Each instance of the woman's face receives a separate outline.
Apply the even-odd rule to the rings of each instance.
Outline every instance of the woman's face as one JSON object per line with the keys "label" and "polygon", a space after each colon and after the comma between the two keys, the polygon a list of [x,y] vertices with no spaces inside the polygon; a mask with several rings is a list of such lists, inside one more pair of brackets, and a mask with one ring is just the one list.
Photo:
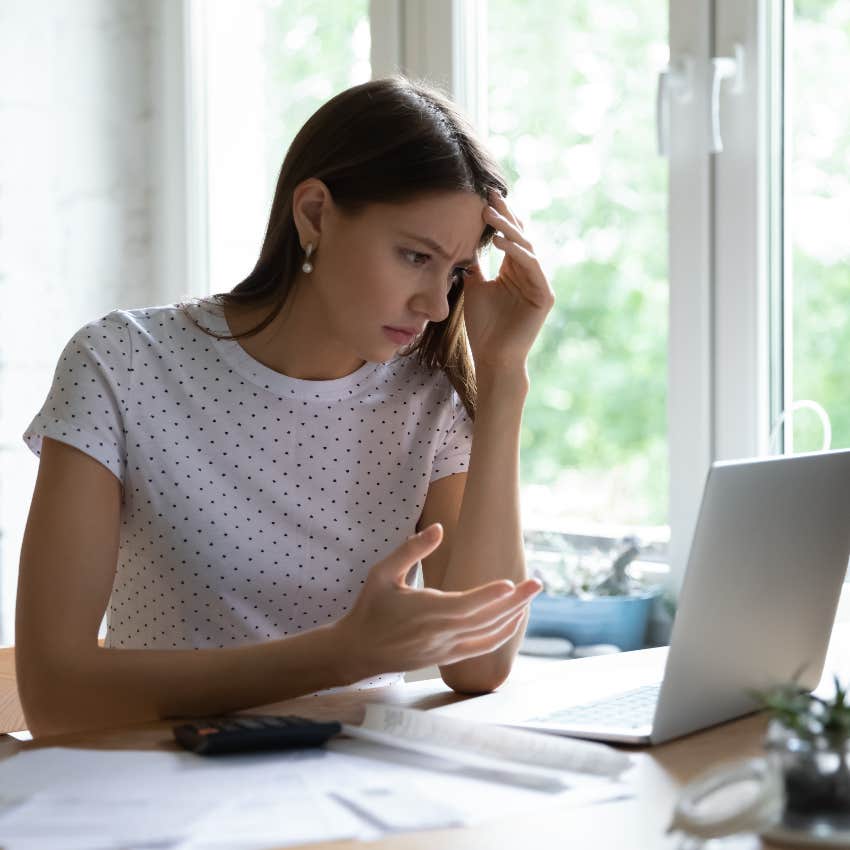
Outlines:
{"label": "woman's face", "polygon": [[401,204],[372,203],[361,212],[350,217],[331,204],[322,211],[322,228],[314,261],[314,271],[303,282],[322,303],[321,315],[325,316],[332,336],[363,360],[385,361],[416,339],[392,338],[385,327],[413,329],[418,336],[428,323],[444,321],[449,314],[448,293],[455,280],[463,277],[463,269],[474,261],[486,224],[481,215],[487,202],[472,192],[440,192]]}

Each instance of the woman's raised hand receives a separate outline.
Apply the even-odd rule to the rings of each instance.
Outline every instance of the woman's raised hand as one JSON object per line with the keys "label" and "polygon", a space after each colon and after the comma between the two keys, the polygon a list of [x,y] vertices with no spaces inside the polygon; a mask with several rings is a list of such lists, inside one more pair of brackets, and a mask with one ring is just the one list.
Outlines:
{"label": "woman's raised hand", "polygon": [[446,665],[496,650],[515,634],[529,601],[542,588],[539,581],[531,578],[516,585],[510,580],[498,580],[464,591],[448,592],[430,588],[412,588],[405,584],[405,577],[416,563],[435,549],[442,541],[443,529],[438,522],[409,539],[372,568],[352,608],[333,625],[348,656],[353,682],[385,672],[402,672],[432,665]]}

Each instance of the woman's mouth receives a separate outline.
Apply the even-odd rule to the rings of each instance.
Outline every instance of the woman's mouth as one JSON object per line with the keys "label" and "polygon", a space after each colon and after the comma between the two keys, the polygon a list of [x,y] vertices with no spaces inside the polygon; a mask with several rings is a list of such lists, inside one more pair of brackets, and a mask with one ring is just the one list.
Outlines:
{"label": "woman's mouth", "polygon": [[410,333],[393,328],[388,326],[384,326],[383,329],[386,335],[394,342],[398,344],[407,344],[415,337],[415,333]]}

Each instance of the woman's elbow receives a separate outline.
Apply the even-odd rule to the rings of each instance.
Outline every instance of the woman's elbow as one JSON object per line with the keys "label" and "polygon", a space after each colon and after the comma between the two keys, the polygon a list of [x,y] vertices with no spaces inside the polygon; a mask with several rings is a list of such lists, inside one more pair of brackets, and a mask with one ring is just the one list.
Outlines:
{"label": "woman's elbow", "polygon": [[440,668],[441,677],[444,683],[457,693],[468,695],[476,695],[493,692],[507,680],[511,668],[496,670],[483,670],[479,668],[454,669],[450,668]]}

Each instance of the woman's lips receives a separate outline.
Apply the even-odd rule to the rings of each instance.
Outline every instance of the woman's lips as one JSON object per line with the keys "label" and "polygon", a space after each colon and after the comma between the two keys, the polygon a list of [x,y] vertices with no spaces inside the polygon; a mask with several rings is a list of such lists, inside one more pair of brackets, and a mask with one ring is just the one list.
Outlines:
{"label": "woman's lips", "polygon": [[410,333],[397,330],[384,325],[383,329],[386,335],[394,342],[398,344],[405,344],[411,341],[415,337],[415,333]]}

